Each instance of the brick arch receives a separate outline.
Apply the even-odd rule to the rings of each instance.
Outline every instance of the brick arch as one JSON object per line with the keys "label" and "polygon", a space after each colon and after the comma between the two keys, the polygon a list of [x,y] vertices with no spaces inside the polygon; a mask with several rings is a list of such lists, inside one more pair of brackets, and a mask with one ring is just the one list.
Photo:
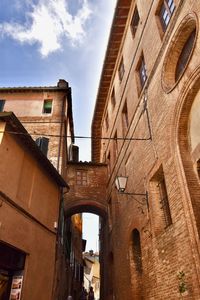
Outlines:
{"label": "brick arch", "polygon": [[100,203],[98,201],[81,199],[82,200],[66,201],[65,199],[64,204],[65,214],[66,216],[70,216],[77,213],[84,213],[82,212],[88,213],[92,213],[98,215],[103,218],[107,218],[107,206]]}
{"label": "brick arch", "polygon": [[[192,56],[193,51],[196,43],[198,30],[199,29],[198,24],[198,18],[195,13],[190,13],[186,15],[180,23],[174,35],[173,36],[168,48],[164,61],[163,65],[162,72],[161,82],[163,90],[167,93],[171,92],[175,87],[181,79],[187,67]],[[189,56],[185,65],[182,73],[177,80],[175,77],[176,69],[179,58],[184,47],[187,42],[189,37],[195,29],[195,36]]]}
{"label": "brick arch", "polygon": [[192,212],[190,209],[191,217],[195,218],[195,222],[197,226],[198,235],[200,236],[200,192],[199,183],[193,167],[193,162],[191,153],[190,148],[188,136],[188,129],[190,113],[192,105],[197,94],[200,88],[200,66],[195,69],[182,90],[177,101],[174,118],[174,122],[175,130],[173,129],[173,149],[175,150],[178,143],[178,151],[177,155],[180,165],[182,178],[184,185],[187,200],[188,204],[190,202],[192,206]]}
{"label": "brick arch", "polygon": [[66,169],[65,178],[68,183],[69,187],[69,191],[65,194],[64,199],[65,214],[67,215],[84,212],[90,212],[98,215],[104,218],[108,218],[107,217],[108,204],[106,199],[107,171],[107,165],[98,163],[69,162]]}

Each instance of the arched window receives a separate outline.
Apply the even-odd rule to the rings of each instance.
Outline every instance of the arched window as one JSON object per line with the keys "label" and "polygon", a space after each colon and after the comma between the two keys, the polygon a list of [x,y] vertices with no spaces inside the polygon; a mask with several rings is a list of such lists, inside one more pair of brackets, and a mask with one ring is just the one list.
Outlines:
{"label": "arched window", "polygon": [[194,43],[196,34],[196,27],[191,33],[188,38],[183,47],[180,55],[177,62],[175,74],[175,81],[177,81],[180,77],[182,74],[187,63],[193,48]]}
{"label": "arched window", "polygon": [[[176,31],[171,40],[163,63],[162,78],[162,86],[164,90],[168,93],[172,91],[178,83],[182,76],[186,70],[190,60],[192,57],[193,50],[195,49],[195,46],[197,34],[197,18],[195,14],[190,13],[184,17],[180,23]],[[187,73],[192,71],[188,67]]]}
{"label": "arched window", "polygon": [[132,233],[132,242],[133,258],[136,270],[140,273],[142,273],[142,254],[141,250],[140,235],[139,231],[136,229],[134,229]]}

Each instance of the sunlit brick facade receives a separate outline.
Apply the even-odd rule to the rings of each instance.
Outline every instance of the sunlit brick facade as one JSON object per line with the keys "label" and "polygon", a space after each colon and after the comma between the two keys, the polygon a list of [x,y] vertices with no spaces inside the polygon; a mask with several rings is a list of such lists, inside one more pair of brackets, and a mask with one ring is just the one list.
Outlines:
{"label": "sunlit brick facade", "polygon": [[[108,220],[109,227],[108,231],[109,285],[105,299],[173,299],[200,299],[200,258],[199,254],[200,214],[200,114],[200,65],[199,32],[200,10],[199,1],[167,0],[140,1],[118,0],[101,77],[92,125],[92,160],[99,163],[107,163],[108,175],[107,186]],[[115,180],[118,175],[128,176],[128,183],[124,194],[118,192],[115,187]],[[130,195],[134,193],[143,195]]]}

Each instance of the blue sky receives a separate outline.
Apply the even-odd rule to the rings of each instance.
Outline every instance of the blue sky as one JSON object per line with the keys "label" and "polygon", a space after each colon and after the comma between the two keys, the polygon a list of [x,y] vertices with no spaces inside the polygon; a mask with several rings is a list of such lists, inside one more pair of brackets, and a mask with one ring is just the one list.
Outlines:
{"label": "blue sky", "polygon": [[[67,80],[72,88],[73,111],[75,127],[75,135],[90,136],[91,123],[102,66],[115,6],[117,0],[4,0],[0,0],[0,86],[48,86],[57,84],[58,79],[63,79]],[[76,144],[80,146],[80,159],[84,161],[90,160],[90,140],[76,140]],[[93,217],[94,221],[93,232],[97,230],[97,219]],[[95,248],[97,243],[91,244],[88,240],[88,248]],[[91,215],[87,215],[86,220],[92,221]]]}

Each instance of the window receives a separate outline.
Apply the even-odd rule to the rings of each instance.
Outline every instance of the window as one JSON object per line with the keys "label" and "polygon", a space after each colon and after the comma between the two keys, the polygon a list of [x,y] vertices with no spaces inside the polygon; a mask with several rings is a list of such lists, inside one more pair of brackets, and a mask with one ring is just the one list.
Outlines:
{"label": "window", "polygon": [[110,153],[109,151],[107,158],[106,163],[107,161],[108,173],[108,177],[110,177],[111,173],[111,160]]}
{"label": "window", "polygon": [[77,185],[81,185],[86,186],[87,184],[87,171],[81,170],[77,170],[76,175],[76,181]]}
{"label": "window", "polygon": [[47,156],[48,150],[49,139],[45,137],[40,137],[38,138],[37,138],[35,142],[36,142],[37,146],[38,146],[45,156]]}
{"label": "window", "polygon": [[105,116],[105,125],[107,131],[109,127],[108,113],[108,111]]}
{"label": "window", "polygon": [[197,162],[197,171],[199,179],[200,179],[200,158]]}
{"label": "window", "polygon": [[172,220],[171,215],[169,204],[167,191],[166,184],[162,167],[159,168],[159,169],[153,177],[150,183],[151,192],[152,200],[152,206],[151,206],[154,223],[154,230],[156,235],[161,233],[167,227],[172,224]]}
{"label": "window", "polygon": [[0,100],[0,112],[3,112],[5,103],[5,100]]}
{"label": "window", "polygon": [[127,102],[125,102],[122,112],[122,121],[123,131],[123,135],[125,136],[129,125],[128,114],[127,106]]}
{"label": "window", "polygon": [[170,210],[168,201],[168,197],[166,187],[165,181],[164,177],[158,182],[158,186],[160,198],[161,209],[162,209],[166,227],[170,225],[172,222]]}
{"label": "window", "polygon": [[186,70],[190,60],[192,58],[192,54],[195,47],[196,39],[198,30],[197,29],[197,20],[195,15],[191,13],[186,15],[181,21],[180,25],[173,36],[170,43],[164,59],[162,71],[162,86],[166,93],[171,91],[177,85],[183,74]]}
{"label": "window", "polygon": [[136,229],[134,229],[132,233],[132,243],[133,259],[136,271],[140,273],[142,273],[142,254],[141,249],[140,234],[138,230]]}
{"label": "window", "polygon": [[135,7],[135,8],[131,22],[131,29],[133,37],[134,37],[139,23],[140,18],[139,15],[137,7]]}
{"label": "window", "polygon": [[119,67],[118,72],[119,76],[119,80],[122,81],[125,71],[123,59],[123,57],[122,57]]}
{"label": "window", "polygon": [[163,31],[166,31],[167,28],[170,20],[175,9],[175,7],[174,0],[165,0],[161,2],[161,5],[158,14],[161,24]]}
{"label": "window", "polygon": [[44,100],[43,109],[43,113],[46,114],[50,114],[52,111],[52,100]]}
{"label": "window", "polygon": [[180,55],[176,66],[175,77],[175,81],[177,81],[179,79],[183,72],[188,61],[193,48],[194,43],[196,34],[196,27],[191,33],[188,38],[184,45]]}
{"label": "window", "polygon": [[139,78],[141,87],[142,89],[147,79],[147,74],[146,67],[144,59],[144,56],[142,55],[138,68],[138,70]]}
{"label": "window", "polygon": [[114,163],[117,157],[118,151],[118,149],[117,136],[117,132],[115,132],[113,143],[113,161]]}
{"label": "window", "polygon": [[113,88],[111,96],[111,99],[112,109],[114,109],[116,102],[115,93],[115,89]]}

